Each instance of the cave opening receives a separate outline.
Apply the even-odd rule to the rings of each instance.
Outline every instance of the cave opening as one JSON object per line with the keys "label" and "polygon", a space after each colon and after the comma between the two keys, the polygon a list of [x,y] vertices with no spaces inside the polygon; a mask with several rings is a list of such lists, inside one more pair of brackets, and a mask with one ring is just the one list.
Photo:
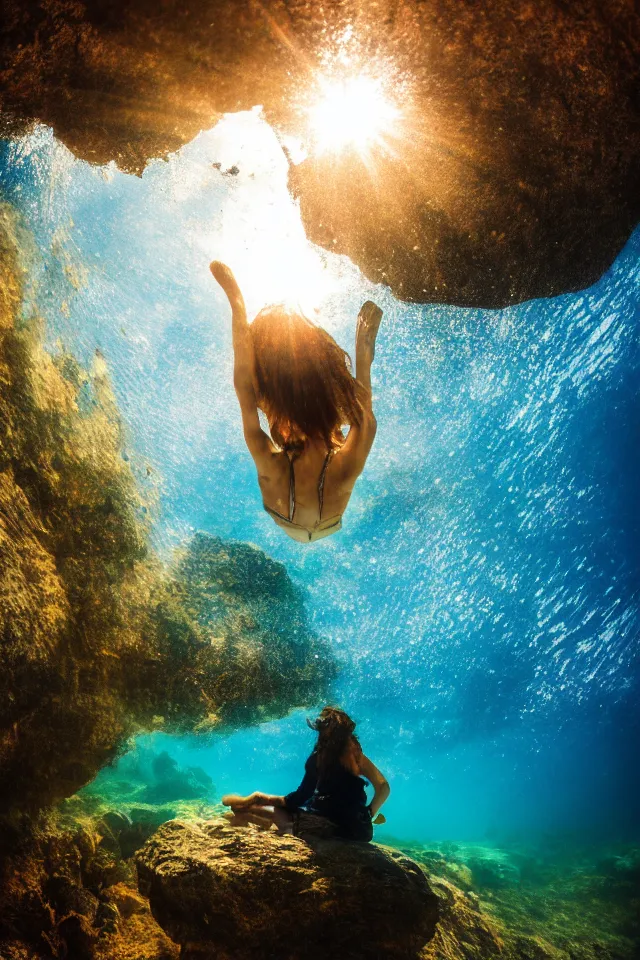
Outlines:
{"label": "cave opening", "polygon": [[[630,384],[639,359],[633,333],[638,261],[637,234],[598,284],[580,293],[495,311],[403,304],[365,279],[349,261],[309,244],[287,185],[287,161],[277,137],[257,110],[227,117],[166,160],[151,162],[141,178],[78,161],[44,127],[2,148],[4,194],[32,239],[21,253],[27,274],[22,314],[43,317],[45,345],[51,355],[72,354],[94,380],[109,378],[122,458],[135,470],[154,552],[167,565],[198,534],[253,546],[286,567],[309,633],[327,642],[336,675],[329,695],[349,704],[397,784],[390,808],[394,836],[476,839],[489,831],[561,829],[580,819],[602,823],[625,804],[618,773],[626,758],[624,744],[611,751],[620,712],[628,709],[633,672],[632,619],[637,557],[624,547],[634,522],[631,498],[592,451],[605,450],[608,463],[627,455],[635,426],[631,389],[619,390],[619,376]],[[372,459],[352,504],[344,533],[306,555],[284,540],[260,510],[253,468],[243,449],[231,379],[230,328],[206,266],[214,256],[231,261],[246,291],[250,315],[271,300],[295,301],[351,351],[355,315],[362,300],[374,297],[385,309],[374,383],[380,428]],[[203,729],[167,742],[160,717],[137,751],[169,753],[177,763],[202,768],[223,791],[237,775],[242,789],[255,780],[290,780],[309,745],[301,712],[288,719],[269,719],[314,698],[287,700],[286,689],[261,708],[268,725],[222,736],[203,747]],[[617,435],[600,433],[594,419],[614,395],[620,423]],[[576,744],[558,788],[559,730]],[[413,813],[416,779],[429,785],[418,822]],[[590,730],[589,743],[576,730],[576,718]],[[594,776],[593,754],[601,757],[601,772]]]}

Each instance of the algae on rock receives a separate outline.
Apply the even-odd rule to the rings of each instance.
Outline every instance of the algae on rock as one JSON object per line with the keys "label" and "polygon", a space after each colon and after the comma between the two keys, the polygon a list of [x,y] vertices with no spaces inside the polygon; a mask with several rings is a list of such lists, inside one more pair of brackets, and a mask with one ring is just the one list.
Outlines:
{"label": "algae on rock", "polygon": [[197,821],[173,820],[162,825],[136,856],[140,892],[149,897],[152,913],[165,932],[182,946],[181,957],[192,958],[232,957],[236,960],[258,960],[338,957],[342,960],[376,960],[380,957],[412,960],[434,935],[438,916],[438,902],[420,866],[397,851],[367,843],[279,836],[271,831],[231,827],[223,820]]}
{"label": "algae on rock", "polygon": [[76,792],[121,750],[126,738],[138,729],[207,730],[232,727],[283,714],[294,707],[318,702],[336,670],[327,646],[307,627],[301,594],[292,585],[284,568],[255,548],[200,535],[183,550],[174,568],[164,568],[148,545],[149,521],[130,462],[122,458],[122,427],[102,355],[87,372],[67,353],[53,357],[42,347],[39,321],[23,309],[24,270],[20,258],[29,242],[10,207],[0,209],[0,654],[3,662],[0,672],[0,816],[33,813]]}

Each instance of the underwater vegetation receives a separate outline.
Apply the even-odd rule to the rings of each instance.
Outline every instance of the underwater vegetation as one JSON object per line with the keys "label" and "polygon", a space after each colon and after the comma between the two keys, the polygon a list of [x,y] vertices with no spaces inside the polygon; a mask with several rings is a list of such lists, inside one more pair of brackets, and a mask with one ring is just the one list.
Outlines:
{"label": "underwater vegetation", "polygon": [[4,670],[0,671],[0,762],[3,771],[0,814],[33,813],[74,793],[123,747],[127,737],[141,728],[199,732],[229,728],[283,714],[293,707],[318,702],[336,671],[326,644],[307,627],[302,595],[291,583],[284,568],[255,548],[200,534],[186,544],[169,567],[163,565],[148,544],[148,505],[143,502],[131,462],[121,457],[122,430],[104,362],[99,355],[88,372],[64,351],[53,357],[42,348],[38,318],[22,314],[24,271],[20,257],[29,242],[8,206],[3,208],[0,226],[0,637]]}
{"label": "underwater vegetation", "polygon": [[[211,802],[215,794],[215,787],[212,779],[206,771],[197,765],[182,766],[165,750],[157,750],[145,745],[139,740],[117,762],[107,765],[94,780],[80,791],[73,802],[80,801],[91,807],[94,800],[99,804],[124,810],[130,815],[132,807],[140,808],[145,807],[157,819],[157,810],[164,805],[182,801],[201,800]],[[175,808],[171,808],[166,820],[175,815]]]}
{"label": "underwater vegetation", "polygon": [[[403,851],[423,866],[431,877],[435,877],[434,889],[441,897],[443,921],[425,955],[450,960],[467,957],[495,956],[566,960],[590,960],[597,957],[619,960],[636,958],[640,944],[640,848],[632,844],[604,845],[587,843],[575,836],[496,844],[398,844]],[[476,917],[467,916],[470,938],[458,926],[469,909]],[[452,939],[447,917],[458,927],[457,937]],[[486,942],[493,937],[493,950]]]}
{"label": "underwater vegetation", "polygon": [[[419,865],[428,879],[427,900],[384,890],[384,873],[367,867],[378,858],[375,845],[327,843],[328,852],[314,859],[299,840],[258,831],[230,829],[209,797],[154,805],[115,795],[124,785],[101,780],[100,793],[85,789],[39,820],[28,839],[17,846],[4,866],[0,900],[0,956],[5,960],[39,960],[52,957],[76,957],[86,960],[175,960],[180,956],[210,956],[213,941],[216,957],[245,956],[232,950],[235,932],[244,930],[243,943],[258,957],[265,942],[282,944],[281,958],[293,956],[305,930],[314,929],[331,942],[334,937],[353,947],[353,911],[366,890],[369,898],[361,913],[372,918],[365,942],[382,944],[386,932],[393,942],[374,956],[395,955],[432,960],[636,960],[640,944],[639,911],[640,849],[636,846],[588,846],[572,838],[513,844],[426,844],[388,840],[387,852],[410,874]],[[189,789],[190,771],[167,767],[165,753],[148,754],[138,758],[138,771],[150,785],[166,778]],[[307,900],[297,911],[295,897],[283,914],[284,888]],[[432,893],[437,897],[438,923],[433,934]],[[425,947],[416,950],[426,909]],[[381,898],[394,904],[392,915],[379,908]],[[182,954],[165,930],[191,950]],[[335,902],[340,883],[350,894]],[[209,927],[207,905],[217,922]],[[361,877],[349,887],[349,877]],[[322,922],[331,924],[323,935]]]}

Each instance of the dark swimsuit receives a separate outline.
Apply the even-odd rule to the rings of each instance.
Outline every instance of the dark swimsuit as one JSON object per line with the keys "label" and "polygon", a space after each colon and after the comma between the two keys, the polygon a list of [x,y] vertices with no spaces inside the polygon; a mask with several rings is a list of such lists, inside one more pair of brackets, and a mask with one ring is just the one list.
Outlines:
{"label": "dark swimsuit", "polygon": [[[299,788],[284,797],[285,807],[294,818],[294,834],[302,835],[307,832],[322,836],[334,836],[346,839],[367,842],[371,841],[373,834],[371,815],[367,803],[364,779],[354,774],[339,763],[332,771],[320,776],[317,767],[317,756],[314,750],[305,764],[305,774]],[[322,822],[309,825],[308,820]],[[331,829],[323,829],[322,821]],[[309,830],[303,829],[310,826]]]}
{"label": "dark swimsuit", "polygon": [[318,483],[319,519],[313,527],[309,528],[294,522],[294,516],[296,507],[295,494],[295,478],[294,463],[296,458],[286,451],[290,465],[289,494],[289,516],[286,517],[263,502],[264,509],[270,514],[278,525],[287,532],[289,536],[299,542],[312,542],[337,532],[341,529],[342,523],[341,515],[322,520],[325,476],[333,451],[330,450],[325,458]]}

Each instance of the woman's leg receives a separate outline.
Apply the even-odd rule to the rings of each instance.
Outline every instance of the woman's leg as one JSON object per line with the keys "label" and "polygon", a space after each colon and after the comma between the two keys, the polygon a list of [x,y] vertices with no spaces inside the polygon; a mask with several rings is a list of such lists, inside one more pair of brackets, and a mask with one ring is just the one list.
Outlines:
{"label": "woman's leg", "polygon": [[233,794],[228,794],[222,797],[222,804],[229,807],[235,811],[255,805],[263,804],[266,799],[266,795],[256,791],[249,795],[244,796]]}
{"label": "woman's leg", "polygon": [[280,834],[292,833],[293,818],[290,813],[284,809],[270,806],[228,804],[231,808],[231,815],[228,816],[229,822],[232,826],[245,826],[251,823],[263,829],[268,830],[275,824]]}

